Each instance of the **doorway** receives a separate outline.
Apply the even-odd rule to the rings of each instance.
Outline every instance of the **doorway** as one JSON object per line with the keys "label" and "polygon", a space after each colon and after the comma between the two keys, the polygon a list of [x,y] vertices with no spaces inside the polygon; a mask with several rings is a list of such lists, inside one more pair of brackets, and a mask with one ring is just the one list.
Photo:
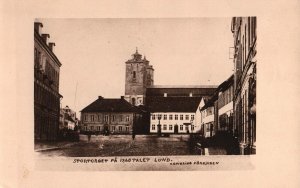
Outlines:
{"label": "doorway", "polygon": [[174,133],[177,134],[178,134],[178,125],[175,125],[174,128]]}

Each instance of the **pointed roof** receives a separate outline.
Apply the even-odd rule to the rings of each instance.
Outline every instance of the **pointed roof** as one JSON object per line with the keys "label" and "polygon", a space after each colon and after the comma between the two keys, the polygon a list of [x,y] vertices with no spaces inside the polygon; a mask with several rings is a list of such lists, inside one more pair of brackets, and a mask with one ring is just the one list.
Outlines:
{"label": "pointed roof", "polygon": [[138,52],[138,48],[136,46],[136,51],[133,55],[132,53],[132,59],[128,60],[126,63],[142,62],[149,62],[145,57],[144,55],[144,59],[142,59],[142,55]]}

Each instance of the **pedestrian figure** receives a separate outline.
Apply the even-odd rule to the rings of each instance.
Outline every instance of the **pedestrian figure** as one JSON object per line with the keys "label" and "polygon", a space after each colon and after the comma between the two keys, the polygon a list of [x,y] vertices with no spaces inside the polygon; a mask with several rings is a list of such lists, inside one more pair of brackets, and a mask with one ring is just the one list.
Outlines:
{"label": "pedestrian figure", "polygon": [[132,140],[136,139],[135,138],[135,133],[133,133],[132,136]]}

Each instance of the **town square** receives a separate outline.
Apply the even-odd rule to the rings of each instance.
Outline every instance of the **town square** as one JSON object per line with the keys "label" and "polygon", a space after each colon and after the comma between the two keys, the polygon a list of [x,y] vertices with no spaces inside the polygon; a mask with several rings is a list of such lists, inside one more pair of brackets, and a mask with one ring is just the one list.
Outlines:
{"label": "town square", "polygon": [[[231,155],[256,155],[256,47],[256,17],[233,17],[230,18],[168,19],[57,19],[52,20],[37,19],[34,23],[34,149],[37,156],[56,157],[99,157],[122,156]],[[70,28],[75,29],[68,35],[65,31]]]}

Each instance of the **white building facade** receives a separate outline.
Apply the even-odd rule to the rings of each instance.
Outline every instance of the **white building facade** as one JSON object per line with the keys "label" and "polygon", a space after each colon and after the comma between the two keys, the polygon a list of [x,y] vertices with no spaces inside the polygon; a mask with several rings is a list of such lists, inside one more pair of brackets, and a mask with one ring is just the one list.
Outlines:
{"label": "white building facade", "polygon": [[161,133],[169,133],[178,134],[191,133],[195,133],[200,130],[200,126],[195,125],[195,113],[185,112],[153,112],[155,113],[151,113],[150,126],[150,133],[157,133],[161,130]]}
{"label": "white building facade", "polygon": [[202,126],[201,128],[203,135],[205,138],[214,136],[215,134],[215,130],[213,129],[214,125],[214,106],[210,106],[208,107],[204,107],[201,111],[201,122]]}

